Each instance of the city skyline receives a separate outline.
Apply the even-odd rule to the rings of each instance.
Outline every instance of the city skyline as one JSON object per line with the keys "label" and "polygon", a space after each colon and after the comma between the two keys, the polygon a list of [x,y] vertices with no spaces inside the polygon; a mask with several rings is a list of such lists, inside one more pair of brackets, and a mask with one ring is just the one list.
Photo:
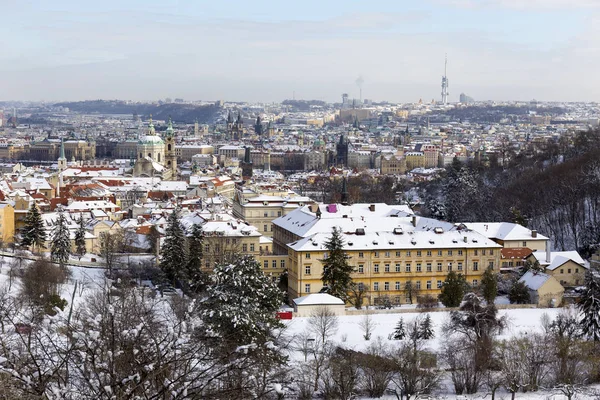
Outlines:
{"label": "city skyline", "polygon": [[287,98],[339,101],[341,93],[346,92],[353,98],[360,97],[356,78],[363,77],[362,98],[408,102],[440,100],[440,80],[444,70],[444,55],[448,53],[449,102],[456,102],[461,91],[479,100],[593,101],[600,84],[594,73],[600,39],[596,25],[600,5],[588,0],[572,1],[560,0],[519,2],[515,0],[430,0],[415,4],[403,1],[343,2],[284,4],[266,1],[186,4],[182,2],[128,1],[124,3],[110,0],[96,5],[65,0],[47,4],[33,1],[4,5],[5,22],[0,31],[6,39],[0,69],[3,79],[2,100],[81,100],[103,98],[146,100],[169,97],[212,100],[280,101]]}

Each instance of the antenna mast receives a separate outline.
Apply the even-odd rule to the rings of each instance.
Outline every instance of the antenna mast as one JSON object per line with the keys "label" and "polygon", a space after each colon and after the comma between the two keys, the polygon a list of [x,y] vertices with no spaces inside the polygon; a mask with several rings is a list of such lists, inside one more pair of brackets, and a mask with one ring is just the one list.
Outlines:
{"label": "antenna mast", "polygon": [[442,78],[442,93],[441,91],[442,99],[442,104],[446,105],[447,103],[447,98],[449,94],[448,92],[448,88],[449,84],[447,76],[447,53],[445,56],[445,63],[444,74]]}

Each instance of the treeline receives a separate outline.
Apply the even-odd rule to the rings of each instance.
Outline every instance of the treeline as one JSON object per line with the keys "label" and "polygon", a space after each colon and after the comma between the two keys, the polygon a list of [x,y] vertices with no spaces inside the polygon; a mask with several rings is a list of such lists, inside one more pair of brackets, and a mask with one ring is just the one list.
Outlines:
{"label": "treeline", "polygon": [[72,111],[84,113],[121,114],[135,114],[146,117],[152,114],[155,119],[162,120],[167,120],[170,116],[175,122],[190,123],[194,123],[196,119],[201,123],[215,123],[221,109],[218,105],[214,104],[198,106],[189,104],[168,103],[160,105],[143,103],[128,103],[124,101],[110,100],[94,100],[92,101],[68,102],[55,104],[55,106],[67,107]]}
{"label": "treeline", "polygon": [[[347,189],[350,203],[382,203],[393,204],[397,203],[397,192],[403,188],[394,177],[388,176],[374,176],[366,172],[357,175],[351,176],[347,179]],[[315,200],[326,203],[333,203],[341,201],[342,189],[343,186],[341,177],[319,176],[311,183],[301,182],[299,185],[299,190],[301,194],[309,196]]]}
{"label": "treeline", "polygon": [[564,137],[557,141],[550,140],[537,146],[530,145],[517,155],[512,148],[504,149],[511,158],[504,168],[493,160],[488,168],[476,163],[465,164],[455,161],[439,180],[426,184],[422,187],[425,200],[424,214],[453,222],[474,221],[510,221],[520,223],[551,237],[555,250],[578,250],[588,256],[600,241],[600,130],[579,133],[573,137]]}

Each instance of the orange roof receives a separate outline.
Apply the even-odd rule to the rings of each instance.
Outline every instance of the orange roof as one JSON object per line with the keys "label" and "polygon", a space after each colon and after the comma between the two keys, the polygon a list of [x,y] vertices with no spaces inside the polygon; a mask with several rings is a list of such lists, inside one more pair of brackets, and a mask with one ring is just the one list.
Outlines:
{"label": "orange roof", "polygon": [[520,247],[518,248],[505,248],[501,249],[501,255],[503,259],[524,259],[528,257],[528,256],[532,254],[532,250],[526,247]]}

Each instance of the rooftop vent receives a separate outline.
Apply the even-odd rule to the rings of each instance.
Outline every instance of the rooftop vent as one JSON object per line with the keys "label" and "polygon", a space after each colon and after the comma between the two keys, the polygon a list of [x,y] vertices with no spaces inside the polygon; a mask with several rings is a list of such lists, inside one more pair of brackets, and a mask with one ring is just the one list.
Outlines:
{"label": "rooftop vent", "polygon": [[375,210],[375,204],[371,204],[370,206],[369,204],[369,210],[372,212],[376,211]]}
{"label": "rooftop vent", "polygon": [[452,242],[454,243],[458,243],[458,240],[457,239],[453,239]]}
{"label": "rooftop vent", "polygon": [[416,245],[417,243],[415,239],[412,239],[411,242],[413,245]]}
{"label": "rooftop vent", "polygon": [[532,230],[531,233],[531,237],[533,238],[537,238],[537,230]]}
{"label": "rooftop vent", "polygon": [[474,242],[472,243],[476,243],[479,241],[476,239],[471,240]]}
{"label": "rooftop vent", "polygon": [[387,242],[391,245],[394,245],[394,241],[389,240],[391,241]]}
{"label": "rooftop vent", "polygon": [[436,227],[434,230],[435,233],[438,234],[442,234],[444,231],[442,227]]}
{"label": "rooftop vent", "polygon": [[348,215],[343,215],[343,218],[348,218]]}
{"label": "rooftop vent", "polygon": [[466,244],[468,241],[468,237],[466,236],[465,235],[463,239]]}
{"label": "rooftop vent", "polygon": [[373,243],[373,245],[378,245],[378,241],[375,240],[371,243]]}
{"label": "rooftop vent", "polygon": [[357,228],[355,232],[356,235],[361,235],[361,236],[365,235],[365,231],[364,228]]}
{"label": "rooftop vent", "polygon": [[398,228],[394,228],[393,233],[397,235],[402,235],[404,233],[402,228],[396,227]]}
{"label": "rooftop vent", "polygon": [[429,240],[430,245],[431,244],[435,244],[435,241],[433,240]]}

